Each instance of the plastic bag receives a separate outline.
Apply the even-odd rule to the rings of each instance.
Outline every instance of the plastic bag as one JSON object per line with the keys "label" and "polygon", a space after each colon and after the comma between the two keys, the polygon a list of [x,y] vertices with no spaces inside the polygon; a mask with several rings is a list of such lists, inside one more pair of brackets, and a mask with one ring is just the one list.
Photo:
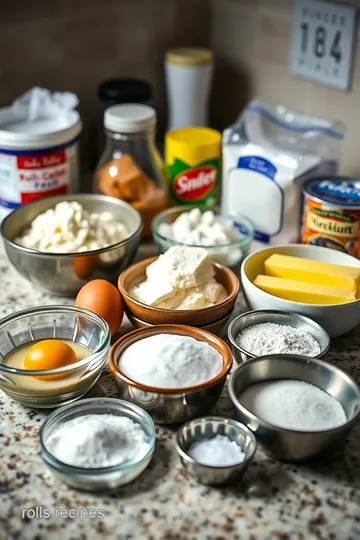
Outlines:
{"label": "plastic bag", "polygon": [[223,134],[222,208],[225,213],[236,217],[243,215],[253,222],[256,232],[255,239],[260,243],[259,247],[274,244],[284,244],[298,241],[300,236],[301,206],[302,202],[301,187],[306,180],[315,176],[336,173],[341,142],[344,135],[342,124],[301,114],[281,106],[270,106],[259,101],[253,101],[245,109],[235,124],[226,129]]}

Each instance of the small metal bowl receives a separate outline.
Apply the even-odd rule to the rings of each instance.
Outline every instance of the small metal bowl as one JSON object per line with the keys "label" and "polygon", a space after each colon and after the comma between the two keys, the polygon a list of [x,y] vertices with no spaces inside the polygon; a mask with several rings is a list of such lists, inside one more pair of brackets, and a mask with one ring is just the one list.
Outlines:
{"label": "small metal bowl", "polygon": [[[237,419],[253,431],[259,444],[265,453],[277,459],[287,461],[300,461],[308,459],[326,450],[345,438],[360,416],[360,389],[353,379],[336,367],[319,359],[312,359],[303,356],[287,355],[270,355],[256,358],[237,367],[230,377],[228,388],[230,398],[235,408]],[[335,428],[319,431],[302,431],[280,428],[263,420],[245,408],[241,403],[241,394],[249,387],[257,383],[278,379],[297,380],[304,381],[318,387],[339,401],[343,407],[347,417],[347,422]]]}
{"label": "small metal bowl", "polygon": [[[89,491],[112,489],[131,482],[136,478],[146,469],[150,462],[155,448],[155,427],[151,418],[147,413],[137,406],[121,400],[109,398],[91,398],[60,408],[49,416],[40,430],[40,449],[42,458],[51,471],[62,481],[73,488]],[[128,461],[114,466],[99,468],[86,468],[69,465],[62,462],[53,455],[47,445],[48,438],[54,431],[67,421],[88,414],[110,414],[120,416],[125,416],[138,423],[148,437],[148,450],[140,459]]]}
{"label": "small metal bowl", "polygon": [[328,351],[330,346],[330,338],[327,332],[317,323],[308,317],[294,313],[271,310],[260,310],[258,311],[251,311],[238,316],[231,323],[228,328],[228,337],[230,342],[233,355],[235,360],[238,364],[260,356],[245,350],[236,341],[237,335],[245,328],[256,324],[269,323],[273,323],[290,326],[307,332],[313,336],[320,346],[320,352],[315,358],[323,357]]}
{"label": "small metal bowl", "polygon": [[[15,210],[5,218],[1,225],[1,232],[7,256],[17,271],[37,288],[45,292],[61,296],[75,296],[82,286],[91,279],[101,278],[111,281],[115,281],[121,271],[128,267],[134,259],[141,239],[142,221],[139,213],[130,205],[125,202],[112,197],[95,194],[78,194],[74,195],[53,196],[38,200],[22,206]],[[128,229],[130,236],[122,242],[96,250],[77,253],[49,253],[27,248],[15,243],[14,240],[28,228],[35,217],[49,209],[54,208],[60,201],[77,201],[90,213],[109,212]]]}
{"label": "small metal bowl", "polygon": [[[178,424],[208,413],[215,405],[220,397],[232,365],[232,358],[230,349],[220,338],[199,328],[173,324],[171,325],[161,325],[135,330],[119,338],[111,348],[109,362],[117,389],[121,398],[132,402],[146,410],[152,417],[157,424]],[[199,385],[185,388],[159,388],[143,385],[129,378],[120,371],[119,364],[122,354],[127,348],[137,341],[158,334],[172,334],[192,337],[199,341],[204,341],[217,350],[223,356],[223,369],[215,378]],[[139,362],[146,362],[146,358],[139,358]]]}
{"label": "small metal bowl", "polygon": [[[192,476],[199,482],[206,485],[218,485],[234,481],[244,474],[254,456],[256,449],[256,439],[253,433],[243,425],[234,420],[226,418],[214,416],[208,416],[189,421],[178,430],[175,437],[175,446],[183,465]],[[246,455],[245,461],[229,466],[212,466],[201,464],[188,455],[187,451],[193,442],[206,439],[210,439],[218,434],[228,436],[231,441],[235,441]]]}

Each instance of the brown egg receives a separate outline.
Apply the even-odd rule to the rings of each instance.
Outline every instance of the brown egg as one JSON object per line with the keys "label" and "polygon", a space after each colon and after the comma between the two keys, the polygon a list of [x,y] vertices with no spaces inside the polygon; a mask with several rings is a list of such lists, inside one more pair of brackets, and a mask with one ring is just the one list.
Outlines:
{"label": "brown egg", "polygon": [[112,335],[116,333],[122,322],[124,310],[122,298],[117,288],[109,282],[101,279],[97,279],[89,282],[82,287],[77,296],[75,305],[89,310],[102,317],[108,324]]}

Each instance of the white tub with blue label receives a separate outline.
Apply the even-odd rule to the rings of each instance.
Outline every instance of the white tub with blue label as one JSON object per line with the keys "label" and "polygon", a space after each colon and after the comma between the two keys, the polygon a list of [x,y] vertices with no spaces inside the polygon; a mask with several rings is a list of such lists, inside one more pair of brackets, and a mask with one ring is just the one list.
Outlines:
{"label": "white tub with blue label", "polygon": [[[72,107],[77,105],[77,98],[73,94],[63,93],[51,94],[47,90],[39,89],[34,89],[17,100],[10,106],[0,110],[0,220],[17,207],[28,202],[48,196],[72,193],[78,191],[78,140],[82,127],[79,113]],[[61,100],[64,95],[66,100]]]}

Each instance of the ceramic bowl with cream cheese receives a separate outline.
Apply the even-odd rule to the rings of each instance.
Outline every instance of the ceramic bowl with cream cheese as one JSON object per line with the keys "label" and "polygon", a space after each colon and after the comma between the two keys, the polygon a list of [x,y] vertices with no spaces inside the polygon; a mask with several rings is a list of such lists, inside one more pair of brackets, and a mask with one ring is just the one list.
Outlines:
{"label": "ceramic bowl with cream cheese", "polygon": [[244,260],[241,270],[241,279],[244,295],[249,308],[253,310],[273,310],[297,313],[313,319],[327,331],[331,338],[343,335],[356,327],[360,322],[360,300],[339,304],[313,304],[290,301],[270,294],[257,287],[253,282],[257,275],[264,274],[264,264],[268,257],[274,253],[353,267],[360,269],[360,260],[337,250],[304,244],[294,244],[266,248],[250,255]]}
{"label": "ceramic bowl with cream cheese", "polygon": [[229,269],[219,264],[213,263],[216,281],[224,287],[227,293],[226,299],[212,306],[196,309],[167,309],[159,307],[146,305],[133,297],[130,293],[131,289],[136,285],[145,280],[146,276],[146,268],[158,258],[156,256],[136,263],[122,272],[119,277],[118,282],[118,287],[123,298],[127,314],[136,318],[145,323],[153,325],[164,324],[178,324],[189,325],[197,327],[202,326],[209,325],[227,317],[233,309],[236,301],[239,290],[239,281],[236,275]]}

